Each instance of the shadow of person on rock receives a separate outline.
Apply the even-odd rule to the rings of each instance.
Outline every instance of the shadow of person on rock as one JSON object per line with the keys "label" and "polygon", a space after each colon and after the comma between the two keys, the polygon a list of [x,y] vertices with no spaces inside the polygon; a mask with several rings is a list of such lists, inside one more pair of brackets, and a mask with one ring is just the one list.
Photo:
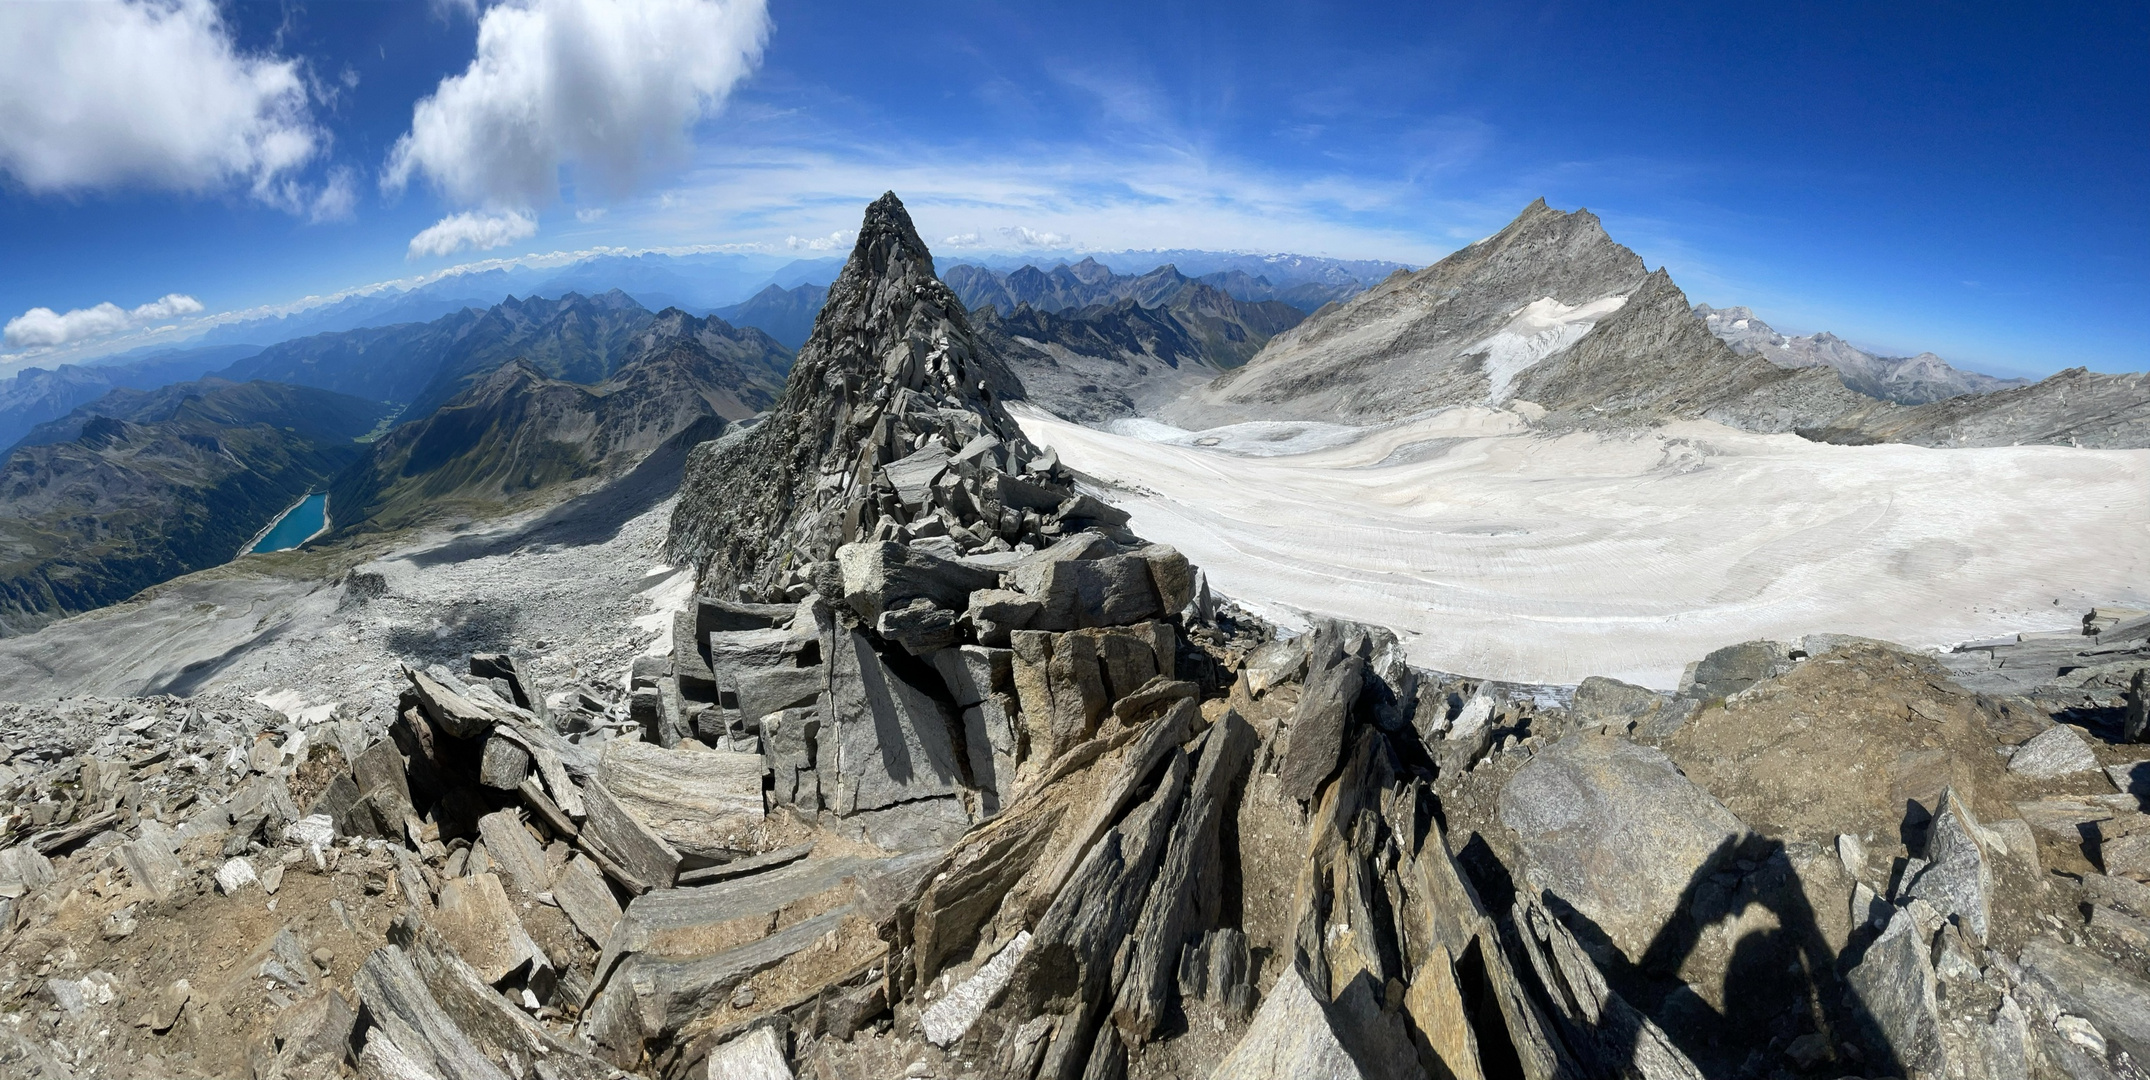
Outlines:
{"label": "shadow of person on rock", "polygon": [[[1618,995],[1657,1024],[1706,1077],[1792,1076],[1800,1071],[1784,1052],[1801,1036],[1819,1034],[1821,1043],[1807,1073],[1818,1076],[1904,1076],[1903,1065],[1841,977],[1854,965],[1873,935],[1856,927],[1841,957],[1821,930],[1792,859],[1781,841],[1750,834],[1725,840],[1697,870],[1679,896],[1675,914],[1657,932],[1638,961],[1630,961],[1598,925],[1557,896],[1543,892],[1539,901],[1574,937]],[[1575,1052],[1595,1058],[1584,1071],[1609,1076],[1636,1075],[1640,1031],[1601,1020],[1600,1027],[1581,1033]],[[1680,976],[1699,952],[1707,964],[1714,952],[1725,957],[1717,1006]],[[1504,936],[1529,934],[1523,927],[1504,927]],[[1726,934],[1738,934],[1723,953]],[[1841,1048],[1856,1048],[1851,1061]]]}

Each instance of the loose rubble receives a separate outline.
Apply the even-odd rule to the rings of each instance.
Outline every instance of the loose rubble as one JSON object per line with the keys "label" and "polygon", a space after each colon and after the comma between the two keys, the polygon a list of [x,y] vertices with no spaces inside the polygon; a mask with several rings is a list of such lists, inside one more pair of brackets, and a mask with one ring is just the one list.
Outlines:
{"label": "loose rubble", "polygon": [[[2141,678],[2110,659],[2095,683],[1993,660],[2017,684],[1973,689],[1951,661],[1847,637],[1738,644],[1700,659],[1674,695],[1595,678],[1572,690],[1496,683],[1409,666],[1388,630],[1328,622],[1292,639],[1217,597],[1178,552],[1143,541],[1049,451],[1029,445],[991,396],[994,373],[893,196],[876,203],[776,413],[696,452],[672,541],[702,585],[672,625],[670,654],[634,660],[614,701],[587,685],[537,686],[508,654],[400,669],[393,705],[294,719],[252,703],[168,698],[1,706],[0,1071],[10,1075],[463,1078],[1307,1077],[1899,1077],[1903,1080],[2139,1077],[2150,1043],[2150,753],[2139,726]],[[2142,651],[2131,622],[2104,619],[2090,647]]]}

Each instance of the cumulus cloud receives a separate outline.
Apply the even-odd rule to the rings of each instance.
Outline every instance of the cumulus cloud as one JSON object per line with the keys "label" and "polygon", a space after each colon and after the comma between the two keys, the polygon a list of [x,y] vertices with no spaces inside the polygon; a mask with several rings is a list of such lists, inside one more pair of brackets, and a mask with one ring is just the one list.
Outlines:
{"label": "cumulus cloud", "polygon": [[6,323],[0,333],[8,347],[23,348],[52,347],[105,336],[203,311],[203,305],[190,296],[174,293],[129,310],[107,302],[88,308],[59,313],[44,307],[33,308]]}
{"label": "cumulus cloud", "polygon": [[493,213],[468,212],[451,215],[422,231],[409,242],[407,258],[448,255],[465,249],[489,250],[534,236],[537,230],[536,218],[524,212],[510,211]]}
{"label": "cumulus cloud", "polygon": [[857,233],[852,230],[836,230],[826,236],[818,237],[801,237],[794,235],[786,237],[785,245],[789,250],[828,251],[841,249],[853,245]]}
{"label": "cumulus cloud", "polygon": [[511,0],[485,10],[479,22],[477,54],[463,73],[443,79],[433,94],[417,102],[410,130],[394,144],[383,179],[384,189],[399,192],[415,177],[424,177],[450,199],[468,205],[535,207],[556,199],[564,168],[578,189],[616,197],[632,192],[649,173],[686,160],[691,125],[719,108],[732,88],[758,65],[770,28],[765,0]]}
{"label": "cumulus cloud", "polygon": [[316,198],[293,179],[301,168],[324,151],[328,137],[312,120],[307,85],[295,60],[241,53],[213,0],[129,0],[97,4],[0,3],[0,168],[32,192],[45,193],[140,187],[201,193],[240,185],[260,200],[302,215]]}
{"label": "cumulus cloud", "polygon": [[980,236],[975,231],[961,234],[948,236],[943,241],[943,246],[952,247],[976,247],[980,241]]}
{"label": "cumulus cloud", "polygon": [[1072,247],[1072,238],[1063,234],[1033,230],[1027,227],[1016,226],[1000,229],[1002,235],[1015,245],[1023,248],[1056,249]]}

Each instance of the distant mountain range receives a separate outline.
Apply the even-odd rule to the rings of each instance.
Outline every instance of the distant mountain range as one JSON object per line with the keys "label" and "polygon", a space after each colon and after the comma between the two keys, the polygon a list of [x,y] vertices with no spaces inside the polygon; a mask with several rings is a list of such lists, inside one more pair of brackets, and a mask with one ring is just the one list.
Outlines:
{"label": "distant mountain range", "polygon": [[2020,378],[2004,379],[1952,367],[1930,351],[1910,357],[1885,357],[1866,352],[1828,332],[1792,337],[1778,332],[1744,306],[1716,309],[1699,303],[1693,309],[1713,333],[1739,353],[1759,355],[1785,368],[1825,366],[1835,370],[1846,386],[1871,397],[1914,406],[1964,394],[1978,394],[2031,384],[2032,380]]}
{"label": "distant mountain range", "polygon": [[[1838,443],[1898,441],[1937,447],[2042,443],[2104,447],[2150,447],[2150,375],[2100,375],[2073,368],[2033,385],[1931,400],[1946,384],[1986,385],[1935,360],[1891,364],[1811,338],[1804,346],[1773,334],[1743,340],[1753,352],[1736,351],[1693,307],[1662,268],[1650,272],[1635,253],[1609,238],[1594,214],[1553,210],[1538,199],[1502,231],[1413,274],[1399,274],[1279,335],[1246,365],[1164,408],[1164,418],[1191,428],[1263,418],[1359,423],[1397,419],[1452,405],[1512,406],[1536,416],[1547,429],[1643,425],[1700,417],[1757,432],[1791,432]],[[1927,404],[1904,406],[1888,396],[1928,397]],[[1764,344],[1786,360],[1765,359]]]}
{"label": "distant mountain range", "polygon": [[0,450],[13,445],[37,425],[66,415],[72,410],[119,388],[149,389],[199,377],[259,350],[255,345],[227,345],[178,350],[159,350],[122,363],[93,366],[65,364],[52,369],[26,367],[11,378],[0,379]]}
{"label": "distant mountain range", "polygon": [[757,328],[767,333],[794,352],[804,344],[826,299],[828,291],[825,285],[803,284],[787,289],[771,284],[744,302],[717,309],[713,314],[736,326]]}
{"label": "distant mountain range", "polygon": [[1161,306],[1190,282],[1198,282],[1244,302],[1282,301],[1306,313],[1356,294],[1372,283],[1336,273],[1281,284],[1234,267],[1193,279],[1168,262],[1142,274],[1119,274],[1091,257],[1074,264],[1061,263],[1044,270],[1029,264],[1005,273],[971,263],[951,266],[941,277],[971,309],[990,305],[1006,315],[1022,304],[1048,313],[1132,299],[1143,307]]}
{"label": "distant mountain range", "polygon": [[1161,280],[1154,272],[1114,302],[1045,310],[1020,301],[1005,316],[994,302],[978,304],[972,313],[972,328],[1022,382],[1026,398],[1064,416],[1085,422],[1140,414],[1248,361],[1276,334],[1298,324],[1305,316],[1300,309],[1279,301],[1244,302],[1201,282],[1181,278],[1167,291],[1154,288]]}
{"label": "distant mountain range", "polygon": [[[548,378],[586,384],[601,383],[647,346],[641,339],[660,318],[622,291],[614,290],[592,297],[570,292],[556,300],[510,298],[485,310],[466,309],[428,323],[369,328],[317,335],[275,345],[220,372],[226,378],[259,378],[324,388],[404,405],[409,418],[425,416],[512,359],[522,359]],[[788,365],[789,351],[762,331],[715,322],[696,322],[715,352]]]}
{"label": "distant mountain range", "polygon": [[56,618],[121,601],[148,586],[232,559],[246,540],[294,502],[363,455],[357,439],[372,430],[387,411],[380,403],[317,389],[262,382],[236,383],[212,378],[145,391],[122,389],[41,426],[0,462],[0,635],[24,632]]}
{"label": "distant mountain range", "polygon": [[437,410],[398,428],[374,443],[366,460],[345,471],[329,490],[338,532],[402,527],[439,516],[496,514],[540,491],[562,483],[618,474],[674,436],[698,427],[713,438],[727,422],[743,419],[771,406],[783,388],[790,355],[780,351],[741,354],[729,348],[736,331],[716,319],[702,320],[668,309],[635,336],[631,357],[595,386],[556,379],[525,359],[501,364]]}

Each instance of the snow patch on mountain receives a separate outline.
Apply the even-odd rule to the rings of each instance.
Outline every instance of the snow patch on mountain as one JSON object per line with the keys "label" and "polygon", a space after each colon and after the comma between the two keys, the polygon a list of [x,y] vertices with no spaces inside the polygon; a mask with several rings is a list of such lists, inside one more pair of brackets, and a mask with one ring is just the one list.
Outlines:
{"label": "snow patch on mountain", "polygon": [[1488,405],[1506,402],[1515,378],[1531,366],[1580,340],[1603,318],[1622,308],[1628,297],[1619,294],[1578,305],[1567,305],[1548,295],[1519,308],[1505,327],[1465,351],[1485,353],[1484,368],[1489,381]]}

